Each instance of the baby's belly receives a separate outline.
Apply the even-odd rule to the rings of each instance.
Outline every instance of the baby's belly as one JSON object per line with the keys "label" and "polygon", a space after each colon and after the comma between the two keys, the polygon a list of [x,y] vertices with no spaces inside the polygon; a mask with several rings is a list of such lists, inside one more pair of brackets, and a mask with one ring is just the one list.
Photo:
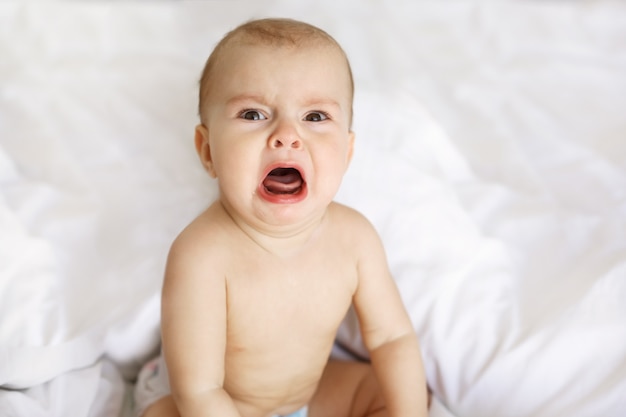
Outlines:
{"label": "baby's belly", "polygon": [[245,352],[232,353],[227,355],[226,368],[226,375],[224,387],[234,401],[241,413],[242,417],[264,417],[276,415],[285,415],[295,411],[308,404],[315,393],[319,380],[327,362],[330,347],[322,349],[318,347],[317,352],[310,352],[305,348],[305,352],[292,352],[290,355],[282,350],[280,357],[276,354],[259,355],[258,353],[249,355]]}
{"label": "baby's belly", "polygon": [[268,417],[288,415],[308,405],[315,392],[315,388],[312,388],[308,394],[301,397],[296,397],[280,401],[269,399],[263,399],[239,398],[233,396],[233,400],[239,412],[242,417]]}

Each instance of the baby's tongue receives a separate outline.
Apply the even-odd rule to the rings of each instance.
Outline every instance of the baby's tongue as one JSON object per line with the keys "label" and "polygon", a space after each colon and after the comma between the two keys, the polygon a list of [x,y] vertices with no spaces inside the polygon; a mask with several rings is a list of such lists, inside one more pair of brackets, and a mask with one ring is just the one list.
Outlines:
{"label": "baby's tongue", "polygon": [[277,168],[270,172],[263,182],[263,184],[267,191],[274,194],[289,194],[297,192],[302,185],[302,178],[300,174],[296,169],[290,168]]}

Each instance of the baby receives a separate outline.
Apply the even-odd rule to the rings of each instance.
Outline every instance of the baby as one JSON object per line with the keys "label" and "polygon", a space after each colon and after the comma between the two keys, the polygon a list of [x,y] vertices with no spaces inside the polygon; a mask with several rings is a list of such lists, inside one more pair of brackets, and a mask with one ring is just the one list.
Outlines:
{"label": "baby", "polygon": [[[376,416],[414,417],[427,415],[427,392],[418,341],[388,268],[382,244],[371,224],[359,212],[332,201],[353,154],[354,134],[351,130],[353,82],[346,54],[333,38],[320,29],[301,22],[284,19],[265,19],[247,22],[226,35],[208,58],[201,80],[199,109],[201,122],[195,129],[195,147],[205,170],[219,183],[219,198],[181,233],[170,248],[162,294],[162,356],[144,366],[136,388],[136,409],[142,416],[225,417],[268,417],[274,416],[347,417]],[[371,364],[329,360],[336,332],[351,304],[359,319],[364,342],[370,353]]]}

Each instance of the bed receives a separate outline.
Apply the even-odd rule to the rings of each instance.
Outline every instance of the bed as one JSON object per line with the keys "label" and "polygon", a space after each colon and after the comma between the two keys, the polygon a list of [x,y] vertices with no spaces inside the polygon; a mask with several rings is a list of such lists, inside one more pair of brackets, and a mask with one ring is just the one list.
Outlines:
{"label": "bed", "polygon": [[[159,349],[159,292],[167,247],[180,229],[216,196],[215,185],[197,163],[192,144],[198,76],[206,57],[223,32],[252,17],[281,16],[306,20],[332,33],[345,48],[353,66],[356,85],[354,129],[357,137],[354,159],[337,198],[367,214],[382,236],[392,270],[421,341],[428,380],[434,396],[431,417],[513,416],[526,417],[626,417],[626,6],[621,2],[597,1],[553,2],[277,1],[213,1],[0,3],[0,417],[130,417],[132,384],[141,365]],[[348,315],[337,337],[337,353],[366,359],[353,317]]]}

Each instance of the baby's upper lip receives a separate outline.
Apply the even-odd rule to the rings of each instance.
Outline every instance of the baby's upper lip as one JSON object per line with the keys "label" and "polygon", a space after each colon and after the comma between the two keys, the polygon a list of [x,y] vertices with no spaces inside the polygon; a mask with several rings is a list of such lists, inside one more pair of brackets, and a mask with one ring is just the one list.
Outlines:
{"label": "baby's upper lip", "polygon": [[270,174],[279,175],[285,175],[290,172],[297,171],[303,182],[306,182],[306,178],[304,169],[298,164],[293,162],[277,162],[271,164],[265,169],[263,177],[263,182]]}

